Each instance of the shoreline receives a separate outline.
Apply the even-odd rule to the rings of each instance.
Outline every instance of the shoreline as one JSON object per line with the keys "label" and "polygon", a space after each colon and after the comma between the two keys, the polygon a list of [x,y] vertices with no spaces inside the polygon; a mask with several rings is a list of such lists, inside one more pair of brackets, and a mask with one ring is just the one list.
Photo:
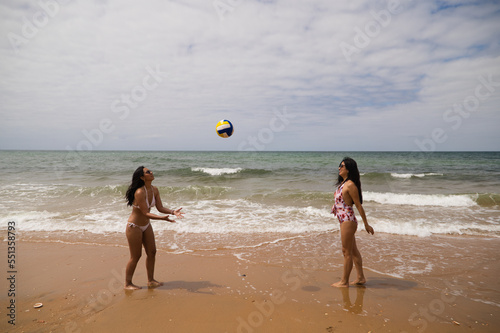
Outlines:
{"label": "shoreline", "polygon": [[[214,332],[345,332],[391,331],[396,332],[463,332],[472,330],[480,332],[496,332],[500,326],[498,305],[478,302],[465,297],[463,284],[454,279],[455,273],[423,275],[417,279],[392,277],[364,269],[367,280],[366,287],[335,288],[329,286],[341,276],[341,268],[332,270],[320,267],[310,258],[298,258],[282,264],[259,262],[246,259],[234,252],[220,251],[207,256],[195,254],[176,254],[160,249],[157,255],[155,277],[165,285],[155,289],[146,289],[145,255],[140,259],[133,281],[144,288],[136,291],[123,291],[123,274],[128,255],[128,249],[120,245],[95,245],[21,241],[17,245],[16,326],[7,324],[7,316],[2,315],[1,329],[10,332],[90,332],[94,331],[131,332],[140,328],[153,332],[182,332],[191,331]],[[476,272],[463,269],[472,281],[480,282],[494,300],[498,295],[498,283],[495,277],[500,270],[500,265],[492,263],[485,278],[484,271]],[[7,307],[6,291],[8,286],[2,281],[1,315]],[[339,255],[332,258],[340,268],[342,260]],[[2,253],[6,253],[7,241],[1,243]],[[36,309],[32,305],[43,302],[43,307]]]}

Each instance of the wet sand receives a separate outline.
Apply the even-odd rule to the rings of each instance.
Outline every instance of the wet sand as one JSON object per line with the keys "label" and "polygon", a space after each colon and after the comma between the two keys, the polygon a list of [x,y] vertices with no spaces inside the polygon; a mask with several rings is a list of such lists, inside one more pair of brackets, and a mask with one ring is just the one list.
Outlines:
{"label": "wet sand", "polygon": [[[495,249],[498,242],[491,244],[491,258],[477,264],[488,268],[480,270],[465,266],[409,278],[398,278],[366,269],[365,274],[368,281],[365,287],[335,288],[329,286],[340,279],[342,260],[340,256],[304,260],[292,257],[282,261],[264,259],[265,253],[252,257],[233,251],[211,251],[209,255],[205,253],[175,254],[160,248],[157,257],[155,278],[165,283],[162,287],[151,289],[146,288],[145,255],[141,258],[134,277],[134,283],[144,288],[136,291],[123,291],[124,268],[128,258],[128,248],[124,246],[58,243],[47,241],[22,241],[17,244],[17,257],[15,326],[8,324],[8,279],[2,279],[1,292],[0,331],[19,332],[133,332],[140,330],[151,332],[371,332],[497,332],[500,328],[499,288],[498,275],[500,267]],[[474,285],[483,299],[477,300],[467,292],[467,284]],[[5,241],[0,244],[2,255],[6,253],[7,245]],[[329,267],[317,263],[323,260],[334,261]],[[413,246],[427,241],[413,237]],[[36,309],[32,305],[43,302],[43,307]]]}

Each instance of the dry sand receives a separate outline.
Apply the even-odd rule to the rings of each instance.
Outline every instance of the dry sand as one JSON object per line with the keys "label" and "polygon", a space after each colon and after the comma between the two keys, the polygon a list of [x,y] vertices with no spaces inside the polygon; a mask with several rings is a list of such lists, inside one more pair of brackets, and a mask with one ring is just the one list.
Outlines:
{"label": "dry sand", "polygon": [[[453,290],[453,286],[444,289],[432,284],[440,277],[435,277],[424,284],[385,276],[366,270],[368,282],[365,288],[355,287],[339,289],[329,286],[340,278],[341,271],[327,272],[304,264],[288,267],[252,263],[224,253],[207,256],[192,254],[176,254],[158,251],[155,277],[165,285],[155,289],[146,289],[145,257],[141,258],[133,281],[144,288],[136,291],[123,291],[124,268],[128,258],[128,249],[123,246],[91,245],[25,241],[17,244],[17,257],[15,327],[8,323],[9,281],[4,277],[1,286],[0,331],[19,332],[260,332],[499,332],[500,322],[498,307],[466,299]],[[1,242],[2,257],[6,257],[6,242]],[[32,306],[40,301],[44,306],[36,309]]]}

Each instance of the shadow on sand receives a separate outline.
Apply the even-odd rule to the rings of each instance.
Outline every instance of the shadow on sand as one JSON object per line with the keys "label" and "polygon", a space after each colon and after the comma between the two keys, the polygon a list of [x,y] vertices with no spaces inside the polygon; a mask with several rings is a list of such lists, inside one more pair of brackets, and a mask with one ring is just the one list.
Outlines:
{"label": "shadow on sand", "polygon": [[179,289],[183,289],[193,293],[196,293],[213,295],[215,294],[212,290],[204,291],[201,289],[214,288],[222,288],[223,286],[211,283],[210,281],[182,281],[174,281],[164,282],[163,286],[160,286],[153,289],[168,290]]}
{"label": "shadow on sand", "polygon": [[387,277],[379,277],[377,278],[370,278],[365,285],[367,288],[374,289],[387,289],[406,290],[414,288],[419,284],[417,282]]}

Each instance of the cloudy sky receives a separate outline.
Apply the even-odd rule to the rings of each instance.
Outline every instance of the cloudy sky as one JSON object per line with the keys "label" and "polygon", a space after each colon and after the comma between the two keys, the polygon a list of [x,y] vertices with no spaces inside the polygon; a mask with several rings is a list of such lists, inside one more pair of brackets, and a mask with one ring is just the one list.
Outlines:
{"label": "cloudy sky", "polygon": [[[275,0],[160,0],[142,1],[120,0],[1,0],[0,8],[0,149],[109,150],[267,150],[386,151],[500,150],[500,1],[459,1],[393,0],[389,1]],[[226,140],[217,136],[214,127],[220,119],[229,119],[235,127],[234,135]]]}

